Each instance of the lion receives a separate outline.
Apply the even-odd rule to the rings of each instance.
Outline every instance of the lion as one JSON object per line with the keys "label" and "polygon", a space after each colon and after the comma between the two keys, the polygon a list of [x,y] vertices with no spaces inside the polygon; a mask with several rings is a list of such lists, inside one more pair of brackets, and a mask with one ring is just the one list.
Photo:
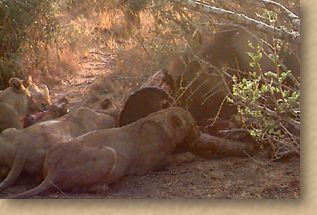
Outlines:
{"label": "lion", "polygon": [[13,143],[14,139],[22,130],[14,128],[7,128],[9,129],[5,129],[0,135],[0,173],[1,171],[0,177],[1,179],[5,178],[8,173],[8,167],[12,165],[12,161],[14,158],[14,151],[16,151],[16,144]]}
{"label": "lion", "polygon": [[11,78],[9,81],[9,87],[3,91],[0,92],[0,132],[5,129],[10,127],[17,128],[23,128],[22,118],[28,113],[29,109],[33,107],[34,103],[32,99],[31,94],[23,85],[21,80],[17,78]]}
{"label": "lion", "polygon": [[32,82],[31,76],[30,75],[27,82],[28,86],[24,86],[23,81],[18,78],[11,78],[9,81],[9,87],[3,91],[0,91],[0,132],[7,128],[15,128],[19,129],[23,128],[24,117],[29,114],[32,113],[46,110],[50,107],[51,103],[47,87],[40,88]]}
{"label": "lion", "polygon": [[29,90],[33,98],[35,105],[38,110],[43,110],[41,111],[48,110],[52,103],[49,91],[46,85],[45,84],[39,85],[39,86],[34,83],[32,79],[32,76],[27,76],[27,79],[23,81],[24,86]]}
{"label": "lion", "polygon": [[89,108],[79,108],[72,111],[62,117],[52,120],[37,123],[27,128],[21,130],[13,129],[7,129],[0,134],[0,166],[11,168],[10,171],[5,180],[0,183],[0,191],[6,188],[16,181],[22,170],[32,175],[41,175],[41,171],[43,166],[45,155],[48,149],[59,142],[64,142],[93,130],[105,128],[115,127],[116,123],[116,118],[104,111],[95,111]]}
{"label": "lion", "polygon": [[185,110],[179,107],[172,107],[151,114],[129,125],[117,128],[103,129],[90,132],[65,142],[62,142],[49,150],[45,159],[43,170],[45,178],[41,184],[35,188],[12,198],[23,198],[33,196],[45,191],[54,186],[61,190],[82,190],[88,192],[106,191],[109,185],[128,175],[143,175],[150,171],[167,165],[170,157],[176,152],[186,150],[187,145],[199,137],[200,133],[192,116]]}

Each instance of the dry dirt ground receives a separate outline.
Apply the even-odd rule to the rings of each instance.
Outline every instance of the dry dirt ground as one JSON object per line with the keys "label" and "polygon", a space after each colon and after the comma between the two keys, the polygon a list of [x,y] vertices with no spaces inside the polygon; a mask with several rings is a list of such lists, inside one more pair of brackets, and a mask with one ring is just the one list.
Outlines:
{"label": "dry dirt ground", "polygon": [[[196,157],[189,153],[177,155],[177,161],[166,168],[160,170],[151,172],[143,176],[129,176],[110,186],[110,188],[107,192],[94,194],[84,193],[63,192],[59,190],[56,190],[33,197],[36,198],[201,198],[224,199],[248,199],[252,198],[285,199],[298,199],[300,196],[300,158],[292,158],[286,161],[280,161],[270,162],[261,154],[254,157],[236,158],[225,158],[208,160]],[[80,73],[65,80],[50,90],[54,99],[65,96],[70,100],[70,108],[79,107],[90,86],[104,74],[108,70],[105,67],[92,64],[87,59],[83,61],[84,72]],[[16,184],[9,189],[0,193],[0,199],[8,195],[25,191],[39,184],[28,176],[23,176]]]}
{"label": "dry dirt ground", "polygon": [[[299,169],[299,160],[297,159],[285,162],[278,162],[260,163],[249,158],[228,158],[208,160],[195,157],[189,153],[178,156],[179,162],[160,170],[149,173],[143,176],[129,176],[110,186],[110,188],[107,192],[94,194],[82,193],[67,193],[57,190],[53,190],[49,193],[34,196],[33,198],[133,198],[139,198],[143,199],[152,198],[174,198],[181,199],[185,198],[198,199],[206,198],[219,199],[256,199],[260,198],[271,199],[298,199],[300,194]],[[1,194],[1,198],[9,194],[18,193],[36,186],[36,183],[26,176],[17,182],[17,184]]]}

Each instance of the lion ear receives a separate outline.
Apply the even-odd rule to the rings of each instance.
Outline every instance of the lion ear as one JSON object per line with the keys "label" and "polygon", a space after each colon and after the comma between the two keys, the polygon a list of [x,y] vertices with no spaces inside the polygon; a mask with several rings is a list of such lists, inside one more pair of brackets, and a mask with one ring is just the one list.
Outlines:
{"label": "lion ear", "polygon": [[40,88],[44,94],[49,96],[49,92],[48,88],[45,84],[41,84],[43,85],[40,85]]}
{"label": "lion ear", "polygon": [[46,100],[50,103],[51,102],[50,99],[50,93],[47,86],[43,84],[43,86],[42,84],[40,88],[43,93],[44,96]]}
{"label": "lion ear", "polygon": [[21,80],[17,78],[13,77],[14,78],[10,78],[9,83],[9,85],[14,91],[19,92],[23,91],[24,87]]}
{"label": "lion ear", "polygon": [[23,81],[23,85],[26,87],[27,87],[33,83],[32,76],[30,75],[28,75],[26,79]]}

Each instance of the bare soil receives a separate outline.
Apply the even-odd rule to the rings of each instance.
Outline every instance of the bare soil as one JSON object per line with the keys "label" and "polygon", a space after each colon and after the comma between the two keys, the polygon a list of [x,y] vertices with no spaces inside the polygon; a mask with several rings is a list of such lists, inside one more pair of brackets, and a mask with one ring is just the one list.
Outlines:
{"label": "bare soil", "polygon": [[[177,155],[178,161],[163,169],[151,172],[143,176],[132,176],[126,177],[116,183],[112,184],[107,192],[94,194],[84,193],[63,192],[59,190],[53,190],[47,193],[35,196],[32,198],[86,198],[139,198],[143,199],[152,198],[176,198],[181,199],[185,198],[196,199],[210,198],[215,199],[256,199],[260,198],[269,199],[297,199],[300,197],[299,166],[299,159],[295,159],[287,161],[262,163],[249,158],[227,158],[208,160],[195,157],[191,154],[187,153],[182,155]],[[16,185],[0,194],[2,198],[10,194],[19,193],[32,188],[38,184],[26,176],[19,180]]]}
{"label": "bare soil", "polygon": [[[260,153],[254,157],[236,158],[232,157],[206,160],[195,156],[189,153],[185,153],[176,156],[175,162],[163,169],[151,172],[143,176],[132,176],[126,177],[116,183],[112,184],[107,192],[97,194],[65,192],[55,189],[51,191],[34,197],[35,198],[143,198],[189,198],[236,199],[264,198],[269,199],[298,199],[300,196],[300,159],[295,157],[287,160],[271,162],[265,156]],[[64,79],[50,91],[53,98],[56,99],[66,96],[70,102],[70,108],[80,107],[84,98],[95,81],[99,79],[109,71],[106,64],[100,65],[92,64],[89,58],[96,56],[92,55],[82,60],[83,71]],[[0,193],[0,199],[11,194],[19,193],[32,188],[40,183],[25,175],[13,186],[3,192]],[[123,85],[127,83],[122,82]]]}

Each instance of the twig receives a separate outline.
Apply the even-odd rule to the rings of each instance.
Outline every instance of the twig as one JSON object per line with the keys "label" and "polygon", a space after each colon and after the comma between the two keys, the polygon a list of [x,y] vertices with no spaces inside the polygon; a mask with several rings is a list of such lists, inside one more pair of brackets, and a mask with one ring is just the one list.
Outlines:
{"label": "twig", "polygon": [[227,129],[219,130],[219,133],[226,134],[230,134],[236,132],[247,132],[248,134],[249,130],[248,129],[242,128],[230,128],[232,129]]}
{"label": "twig", "polygon": [[206,126],[205,128],[208,128],[213,127],[218,118],[221,111],[224,103],[226,99],[226,96],[221,103],[221,104],[213,121],[211,124]]}
{"label": "twig", "polygon": [[249,106],[250,107],[256,110],[260,110],[259,109],[263,111],[267,114],[287,123],[291,125],[298,131],[300,131],[300,121],[297,121],[289,117],[283,117],[279,115],[279,114],[265,106],[259,105],[254,105],[250,103],[246,104],[243,102],[237,101],[237,104],[242,106],[243,107]]}
{"label": "twig", "polygon": [[300,21],[299,17],[288,9],[283,5],[277,2],[270,0],[259,0],[266,5],[271,5],[280,7],[288,16],[292,24],[298,28],[300,27]]}
{"label": "twig", "polygon": [[150,60],[154,61],[152,56],[148,51],[144,45],[140,40],[140,39],[136,37],[138,36],[132,36],[132,38],[133,38],[137,41],[144,51],[147,56],[148,56]]}
{"label": "twig", "polygon": [[263,162],[256,159],[252,156],[248,154],[248,153],[244,151],[243,153],[248,157],[257,163],[261,165],[265,166],[269,164],[269,162]]}
{"label": "twig", "polygon": [[187,173],[187,171],[186,170],[175,172],[174,173],[171,169],[170,171],[166,171],[154,172],[151,173],[155,174],[159,174],[162,175],[160,174],[165,175],[178,175]]}
{"label": "twig", "polygon": [[53,187],[57,189],[58,191],[59,192],[64,196],[69,199],[71,198],[65,193],[57,186],[52,182],[50,180],[50,183]]}
{"label": "twig", "polygon": [[[182,97],[193,84],[198,78],[198,75],[196,75],[196,77],[189,83],[184,87],[180,87],[180,88],[176,94],[176,96],[175,103],[179,102],[179,101]],[[182,85],[182,84],[184,77],[184,73],[182,76],[181,82],[182,81],[180,85]]]}

